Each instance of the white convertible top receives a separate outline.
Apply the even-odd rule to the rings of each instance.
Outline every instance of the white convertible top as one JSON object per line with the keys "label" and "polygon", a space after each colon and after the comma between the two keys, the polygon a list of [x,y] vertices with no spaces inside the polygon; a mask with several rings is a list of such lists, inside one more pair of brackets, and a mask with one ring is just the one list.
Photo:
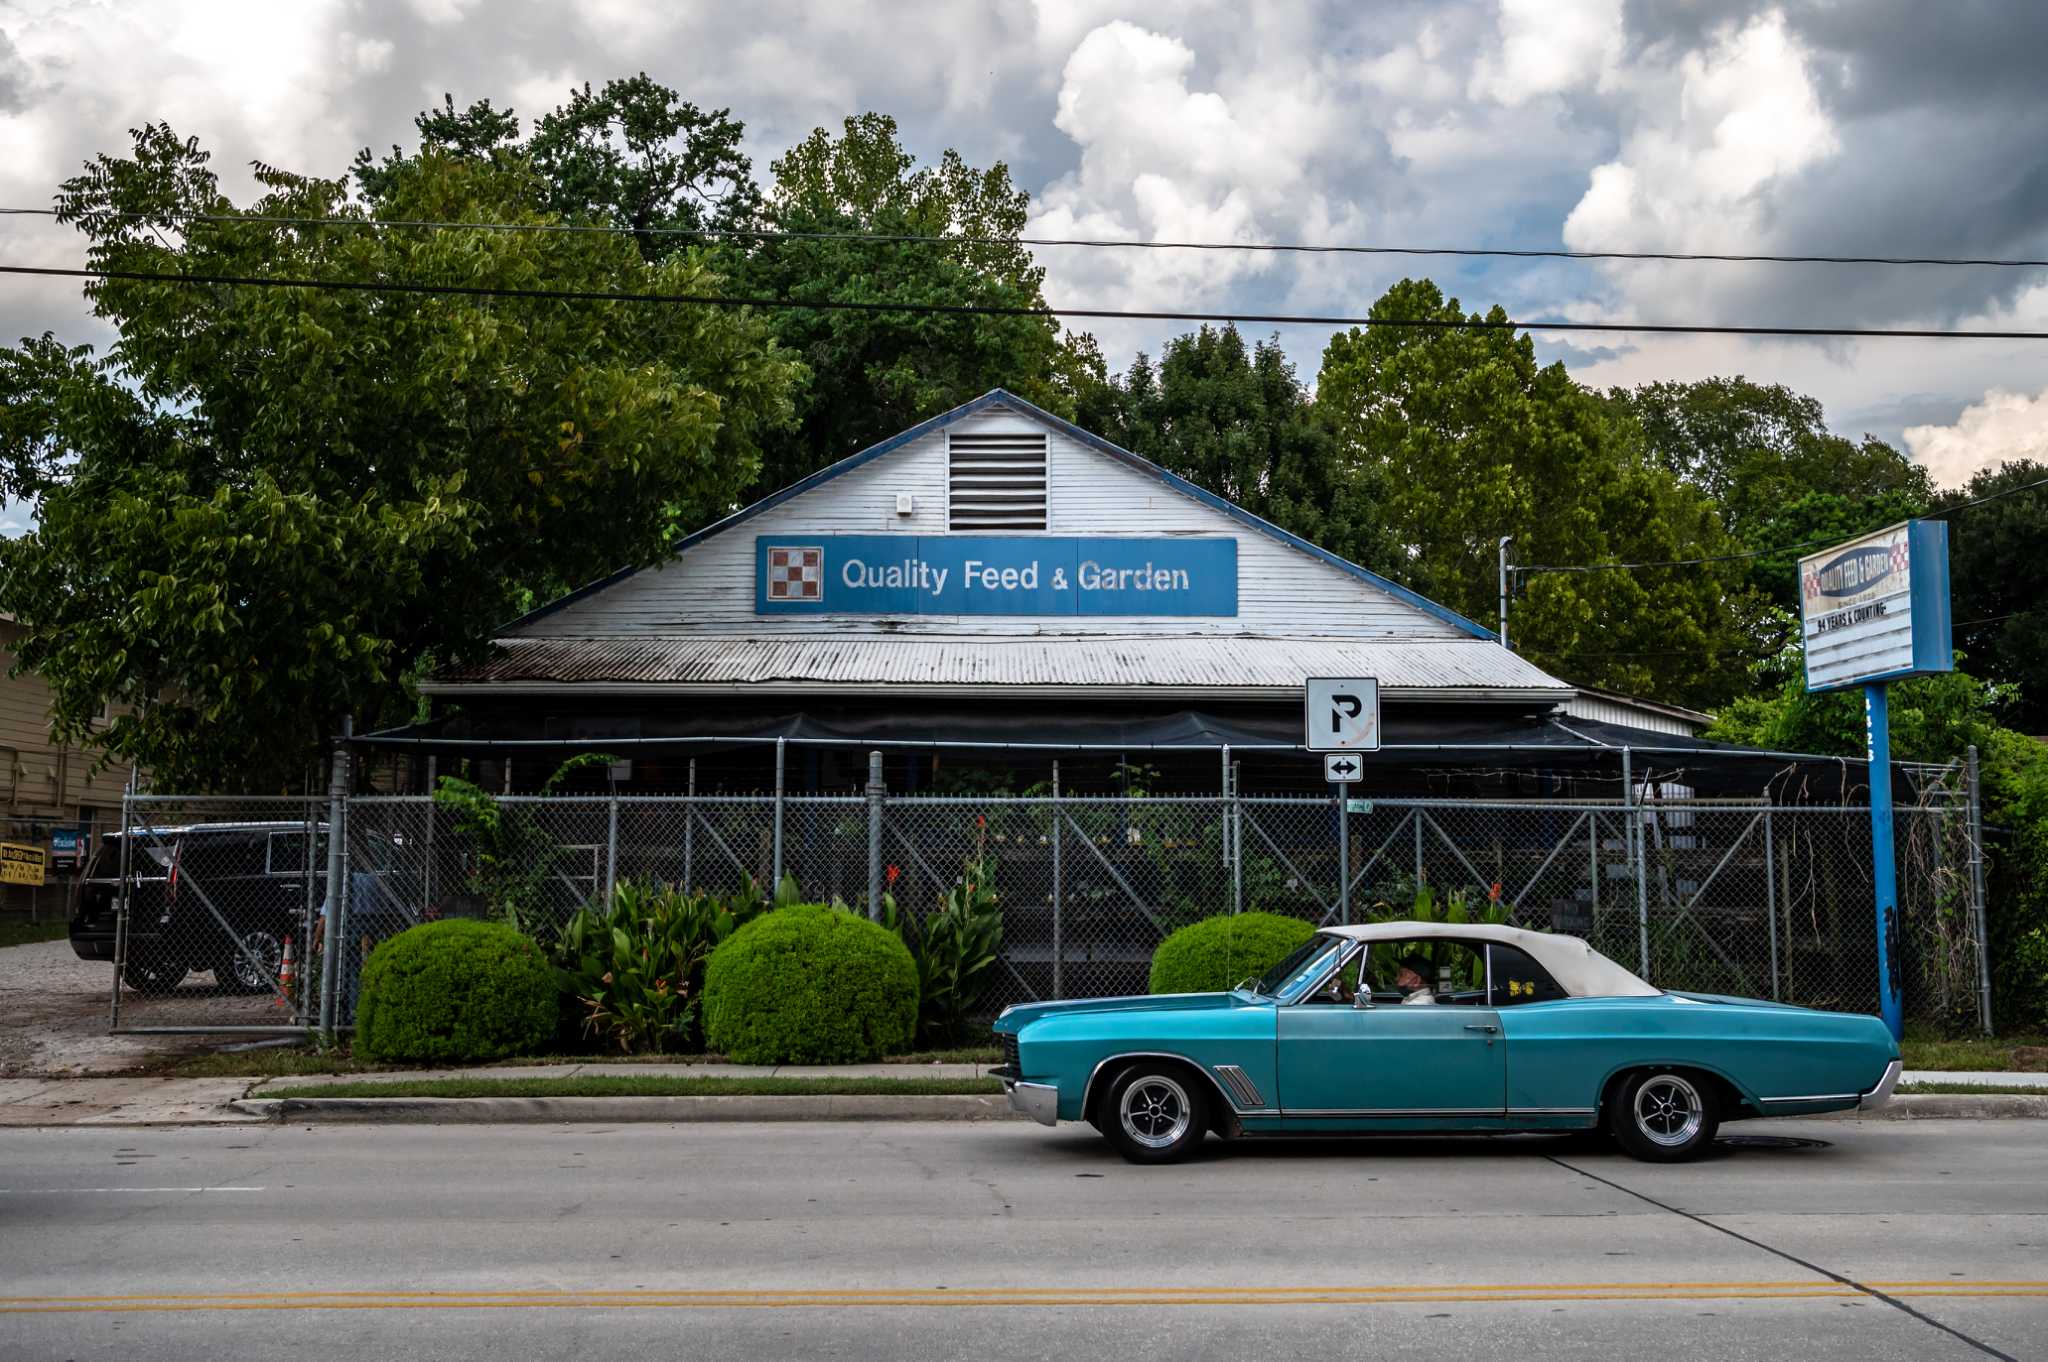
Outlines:
{"label": "white convertible top", "polygon": [[1361,942],[1403,942],[1446,938],[1500,943],[1521,949],[1545,969],[1568,994],[1575,997],[1656,996],[1662,992],[1575,937],[1493,925],[1405,921],[1324,928],[1322,933]]}

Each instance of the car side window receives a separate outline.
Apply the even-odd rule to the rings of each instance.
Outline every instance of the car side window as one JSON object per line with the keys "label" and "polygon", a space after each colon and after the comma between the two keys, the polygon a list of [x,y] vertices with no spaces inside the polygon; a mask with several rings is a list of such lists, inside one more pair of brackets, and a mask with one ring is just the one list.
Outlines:
{"label": "car side window", "polygon": [[1569,996],[1541,966],[1519,948],[1499,943],[1490,943],[1490,1002],[1495,1008],[1563,999]]}

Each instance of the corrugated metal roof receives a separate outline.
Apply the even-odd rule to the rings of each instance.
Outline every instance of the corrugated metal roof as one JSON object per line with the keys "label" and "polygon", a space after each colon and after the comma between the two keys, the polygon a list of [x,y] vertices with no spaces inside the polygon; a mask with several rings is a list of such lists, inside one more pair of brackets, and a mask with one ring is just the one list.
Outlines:
{"label": "corrugated metal roof", "polygon": [[1542,692],[1564,698],[1572,688],[1496,644],[1474,639],[1363,639],[1058,635],[1027,638],[814,636],[793,637],[706,636],[655,638],[502,638],[495,657],[473,667],[445,669],[428,690],[545,684],[623,684],[715,687],[765,685],[1038,688],[1085,687],[1196,689],[1221,692],[1298,689],[1306,676],[1373,676],[1387,690]]}

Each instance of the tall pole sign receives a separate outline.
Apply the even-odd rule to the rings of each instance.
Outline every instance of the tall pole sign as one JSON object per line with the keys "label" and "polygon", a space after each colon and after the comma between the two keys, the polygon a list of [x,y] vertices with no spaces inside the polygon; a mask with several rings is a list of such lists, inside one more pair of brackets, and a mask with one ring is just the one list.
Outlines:
{"label": "tall pole sign", "polygon": [[1880,1012],[1895,1038],[1902,1035],[1902,1016],[1887,687],[1892,680],[1953,670],[1947,531],[1944,521],[1908,521],[1799,560],[1803,649],[1807,690],[1817,692],[1862,687],[1865,703]]}

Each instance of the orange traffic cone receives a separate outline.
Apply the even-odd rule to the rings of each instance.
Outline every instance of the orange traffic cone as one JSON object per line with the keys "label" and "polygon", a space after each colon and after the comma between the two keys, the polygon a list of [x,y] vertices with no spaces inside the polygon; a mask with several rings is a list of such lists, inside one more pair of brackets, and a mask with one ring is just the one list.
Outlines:
{"label": "orange traffic cone", "polygon": [[290,1005],[289,999],[295,979],[295,958],[292,938],[288,935],[285,939],[278,978],[278,989],[277,1006],[286,1007]]}

